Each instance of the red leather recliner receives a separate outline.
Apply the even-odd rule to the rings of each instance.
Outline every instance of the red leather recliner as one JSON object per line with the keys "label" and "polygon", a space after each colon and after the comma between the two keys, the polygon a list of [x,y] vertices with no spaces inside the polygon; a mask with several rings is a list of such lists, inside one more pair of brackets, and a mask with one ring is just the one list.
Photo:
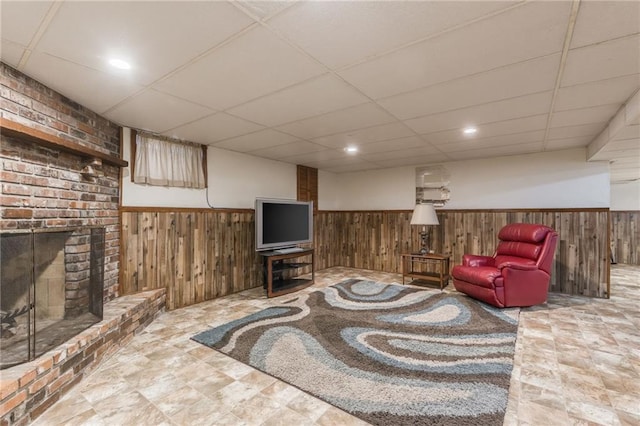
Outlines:
{"label": "red leather recliner", "polygon": [[551,267],[557,243],[557,233],[551,228],[543,225],[529,224],[510,224],[501,229],[498,235],[500,241],[494,256],[463,255],[463,265],[456,265],[452,271],[453,282],[456,290],[497,307],[524,307],[544,303],[547,298]]}

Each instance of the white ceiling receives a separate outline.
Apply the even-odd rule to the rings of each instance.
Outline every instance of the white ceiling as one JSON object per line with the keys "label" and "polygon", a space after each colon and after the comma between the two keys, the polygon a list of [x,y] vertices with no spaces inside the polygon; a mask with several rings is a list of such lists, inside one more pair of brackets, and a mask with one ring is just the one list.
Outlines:
{"label": "white ceiling", "polygon": [[[337,172],[342,172],[585,147],[591,160],[612,161],[612,181],[640,180],[640,96],[631,99],[640,87],[640,1],[494,1],[416,1],[412,2],[374,1],[91,2],[65,1],[28,2],[1,0],[1,60],[119,124],[239,152]],[[132,68],[126,71],[114,69],[107,62],[115,57],[130,61]],[[473,136],[462,135],[462,128],[473,124],[479,131]],[[356,155],[344,152],[347,144],[360,147]]]}

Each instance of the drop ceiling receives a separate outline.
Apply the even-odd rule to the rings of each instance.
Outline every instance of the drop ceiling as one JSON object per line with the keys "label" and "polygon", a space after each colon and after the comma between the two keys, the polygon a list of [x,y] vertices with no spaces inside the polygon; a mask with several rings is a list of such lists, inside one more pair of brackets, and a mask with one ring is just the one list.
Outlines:
{"label": "drop ceiling", "polygon": [[[640,86],[640,1],[408,2],[339,1],[91,2],[63,1],[1,1],[2,61],[121,125],[128,126],[225,149],[339,173],[353,171],[586,147],[588,160],[611,161],[611,181],[640,180],[640,98],[636,94]],[[118,70],[108,64],[113,57],[130,62],[131,70]],[[471,136],[461,133],[465,126],[474,126],[479,130]],[[357,155],[345,153],[345,146],[358,146]]]}

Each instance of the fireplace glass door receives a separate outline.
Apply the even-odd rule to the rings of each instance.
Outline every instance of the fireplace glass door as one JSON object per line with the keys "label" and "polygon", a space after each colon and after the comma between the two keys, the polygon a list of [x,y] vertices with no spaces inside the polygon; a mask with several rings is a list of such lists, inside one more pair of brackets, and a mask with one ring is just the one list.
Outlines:
{"label": "fireplace glass door", "polygon": [[1,323],[0,348],[0,368],[7,368],[33,359],[61,344],[91,325],[102,320],[102,293],[104,277],[104,227],[80,230],[0,234],[0,319]]}

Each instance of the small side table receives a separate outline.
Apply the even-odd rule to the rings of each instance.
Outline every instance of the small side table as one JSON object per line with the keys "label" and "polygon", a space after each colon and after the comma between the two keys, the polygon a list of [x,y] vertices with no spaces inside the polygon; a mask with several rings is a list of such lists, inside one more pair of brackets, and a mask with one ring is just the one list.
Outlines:
{"label": "small side table", "polygon": [[[405,281],[405,277],[431,282],[435,282],[439,284],[441,290],[448,285],[448,281],[450,277],[450,256],[441,254],[429,253],[425,254],[415,253],[409,254],[402,254],[402,269],[403,285]],[[438,272],[433,272],[424,267],[428,266],[432,264],[438,266]]]}

